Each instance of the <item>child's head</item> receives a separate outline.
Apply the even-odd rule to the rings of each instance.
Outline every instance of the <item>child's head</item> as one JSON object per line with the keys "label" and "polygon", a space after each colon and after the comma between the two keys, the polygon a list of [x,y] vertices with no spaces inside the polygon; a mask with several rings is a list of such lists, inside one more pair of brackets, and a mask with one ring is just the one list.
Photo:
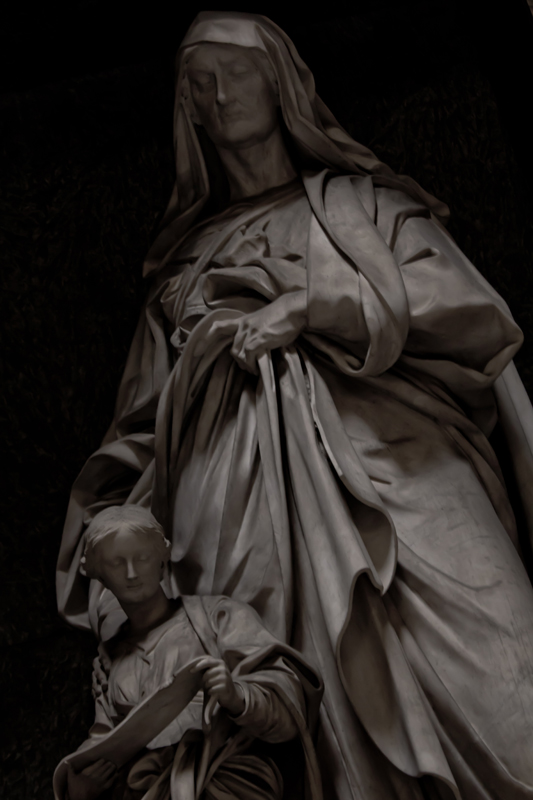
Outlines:
{"label": "child's head", "polygon": [[162,527],[148,510],[135,505],[110,507],[99,513],[90,523],[85,533],[85,547],[82,562],[83,571],[88,577],[97,578],[114,593],[121,602],[138,602],[146,599],[150,592],[157,591],[164,572],[164,568],[170,557],[170,543],[165,537]]}

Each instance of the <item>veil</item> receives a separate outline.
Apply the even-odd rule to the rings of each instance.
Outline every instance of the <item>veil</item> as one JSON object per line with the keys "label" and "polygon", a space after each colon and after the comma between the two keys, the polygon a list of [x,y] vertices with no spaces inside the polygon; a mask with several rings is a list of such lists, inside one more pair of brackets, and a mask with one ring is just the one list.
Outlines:
{"label": "veil", "polygon": [[176,182],[157,236],[146,257],[143,270],[145,276],[160,268],[205,207],[215,189],[210,183],[205,153],[199,135],[199,131],[190,118],[185,90],[185,54],[188,48],[203,43],[229,44],[260,50],[268,60],[278,85],[282,118],[293,145],[304,162],[321,169],[328,168],[341,174],[372,175],[376,184],[402,190],[423,203],[441,223],[445,223],[449,215],[448,207],[423,189],[410,177],[396,174],[367,148],[354,140],[341,126],[316,93],[313,75],[301,58],[289,37],[269,19],[260,15],[234,12],[202,12],[195,19],[182,42],[177,55],[174,121],[174,145],[176,165]]}

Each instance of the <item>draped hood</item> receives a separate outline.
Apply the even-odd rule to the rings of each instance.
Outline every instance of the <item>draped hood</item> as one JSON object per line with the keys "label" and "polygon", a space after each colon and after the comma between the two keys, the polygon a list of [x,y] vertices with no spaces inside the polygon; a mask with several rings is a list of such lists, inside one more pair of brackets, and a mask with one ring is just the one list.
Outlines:
{"label": "draped hood", "polygon": [[[438,220],[445,223],[449,213],[446,205],[426,192],[410,177],[396,174],[367,148],[354,140],[341,126],[317,94],[312,73],[300,57],[290,38],[273,22],[261,15],[232,12],[202,12],[195,19],[182,42],[177,55],[174,121],[174,143],[177,179],[157,236],[146,258],[143,271],[145,276],[161,267],[199,216],[216,189],[208,168],[198,128],[192,121],[187,101],[186,54],[191,47],[205,43],[234,45],[259,50],[267,59],[278,86],[281,112],[285,125],[302,163],[310,167],[312,172],[328,169],[336,173],[354,175],[373,175],[376,184],[402,190],[424,204]],[[302,176],[305,186],[308,175],[304,172]]]}

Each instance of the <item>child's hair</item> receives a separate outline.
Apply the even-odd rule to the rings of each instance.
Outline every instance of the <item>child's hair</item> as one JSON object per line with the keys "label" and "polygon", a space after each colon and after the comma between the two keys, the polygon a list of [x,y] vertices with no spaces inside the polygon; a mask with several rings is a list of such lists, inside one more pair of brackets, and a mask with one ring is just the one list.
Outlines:
{"label": "child's hair", "polygon": [[99,578],[98,559],[95,553],[96,546],[107,536],[125,529],[134,532],[144,533],[153,538],[154,544],[163,562],[167,563],[170,557],[171,544],[166,538],[162,527],[148,509],[135,505],[111,506],[97,514],[90,523],[84,534],[84,552],[81,562],[81,571],[89,578]]}

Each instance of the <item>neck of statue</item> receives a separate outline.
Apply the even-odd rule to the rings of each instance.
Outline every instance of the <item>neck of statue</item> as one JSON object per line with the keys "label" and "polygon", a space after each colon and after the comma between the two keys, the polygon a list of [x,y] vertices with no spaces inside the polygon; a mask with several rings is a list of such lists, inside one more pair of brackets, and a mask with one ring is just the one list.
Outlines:
{"label": "neck of statue", "polygon": [[228,178],[230,189],[230,198],[232,202],[248,197],[259,195],[266,191],[283,185],[295,179],[297,175],[286,149],[280,129],[276,128],[266,140],[247,147],[238,149],[226,149],[219,147],[217,149]]}
{"label": "neck of statue", "polygon": [[120,603],[129,620],[131,632],[137,634],[151,631],[160,624],[168,619],[172,611],[172,605],[170,600],[166,596],[160,586],[158,591],[153,597],[138,603],[130,603],[132,604]]}

